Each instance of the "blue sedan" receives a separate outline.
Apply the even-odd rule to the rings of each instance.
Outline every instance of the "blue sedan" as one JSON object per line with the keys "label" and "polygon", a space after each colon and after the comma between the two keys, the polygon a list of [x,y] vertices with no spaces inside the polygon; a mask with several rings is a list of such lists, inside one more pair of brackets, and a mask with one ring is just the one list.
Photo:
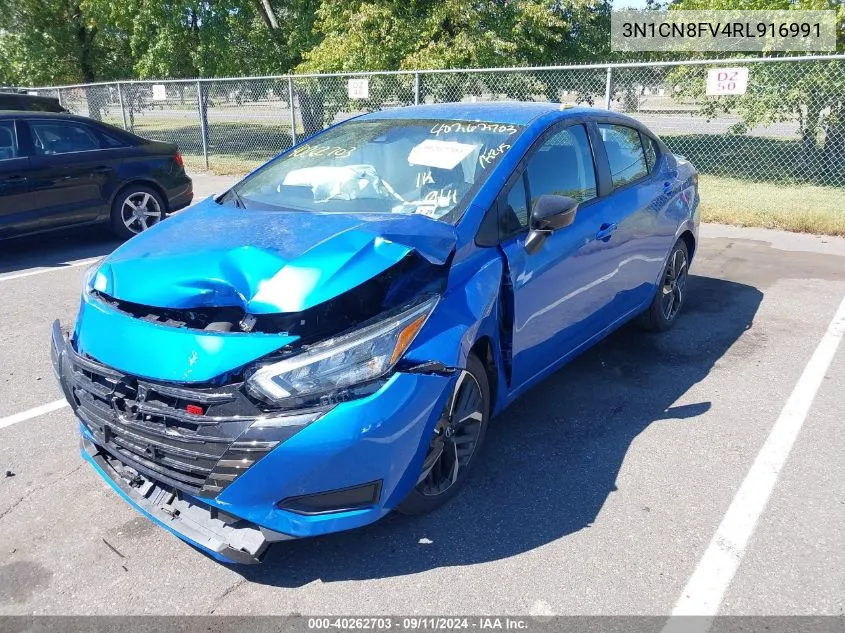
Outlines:
{"label": "blue sedan", "polygon": [[355,528],[376,521],[394,509],[410,514],[430,512],[455,496],[478,459],[490,418],[552,372],[632,318],[652,332],[672,328],[684,304],[688,270],[697,246],[699,196],[696,170],[635,119],[605,111],[535,103],[458,103],[409,107],[368,114],[327,129],[265,164],[220,196],[206,200],[128,241],[86,273],[79,317],[71,332],[54,323],[51,355],[60,384],[80,423],[82,454],[121,496],[157,523],[224,562],[257,562],[270,543]]}

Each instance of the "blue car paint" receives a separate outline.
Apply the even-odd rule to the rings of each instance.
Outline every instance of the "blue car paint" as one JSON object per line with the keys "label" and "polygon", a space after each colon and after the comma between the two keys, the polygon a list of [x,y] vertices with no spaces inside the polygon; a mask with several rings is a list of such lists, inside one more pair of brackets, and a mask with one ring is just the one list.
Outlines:
{"label": "blue car paint", "polygon": [[216,377],[227,373],[296,341],[298,337],[279,334],[214,333],[190,329],[180,329],[136,319],[99,301],[83,300],[75,328],[76,345],[78,350],[116,369],[144,378],[185,383],[209,381]]}
{"label": "blue car paint", "polygon": [[360,119],[438,119],[464,121],[483,121],[495,123],[521,125],[535,124],[544,117],[551,119],[589,114],[595,114],[596,110],[553,103],[525,102],[459,102],[412,106],[381,111],[362,115]]}
{"label": "blue car paint", "polygon": [[[454,376],[411,374],[398,372],[380,390],[368,397],[340,404],[280,446],[250,468],[215,499],[207,502],[271,529],[296,536],[311,536],[361,526],[380,518],[405,497],[416,482],[428,443],[424,439],[428,437],[450,392],[448,388],[455,380]],[[350,486],[350,476],[358,483],[383,479],[381,504],[365,511],[305,516],[274,508],[272,504],[289,497]]]}
{"label": "blue car paint", "polygon": [[[505,183],[539,135],[555,122],[597,113],[579,108],[564,109],[554,104],[491,104],[421,106],[368,114],[361,118],[388,118],[477,120],[525,125],[525,129],[489,175],[455,227],[416,216],[398,219],[331,214],[316,214],[245,211],[207,201],[125,244],[102,264],[103,284],[125,301],[177,307],[209,305],[235,299],[256,313],[314,306],[352,288],[396,262],[413,250],[434,263],[451,262],[443,297],[406,355],[407,361],[438,362],[448,368],[462,368],[472,347],[485,340],[496,368],[494,412],[498,412],[539,381],[646,307],[651,301],[672,244],[684,234],[696,241],[699,218],[694,171],[687,163],[666,164],[650,182],[651,193],[640,186],[619,190],[579,212],[574,225],[552,235],[536,256],[524,251],[524,234],[495,247],[478,247],[474,241],[485,215]],[[451,391],[456,375],[426,375],[397,372],[373,395],[341,404],[273,450],[215,498],[201,501],[267,528],[296,536],[323,534],[371,523],[395,507],[415,485],[430,434]],[[283,335],[195,332],[142,323],[88,298],[83,303],[75,335],[78,348],[104,363],[137,375],[160,380],[203,381],[248,365],[293,340]],[[370,509],[307,517],[276,508],[275,502],[286,497],[340,488],[376,479],[385,481],[381,501]],[[261,287],[280,274],[291,275],[302,291],[293,297],[262,298]],[[507,300],[514,304],[512,349],[505,350],[500,325]],[[596,241],[594,229],[609,220],[619,225],[611,241]],[[664,179],[674,185],[671,191],[655,192]],[[172,240],[173,231],[185,232],[190,240]],[[511,353],[512,374],[504,371]],[[149,359],[149,349],[159,350],[155,359]],[[513,288],[506,291],[502,281],[507,278]],[[615,116],[620,123],[633,123],[625,117]],[[559,262],[561,252],[573,255]]]}
{"label": "blue car paint", "polygon": [[[423,461],[428,438],[450,393],[455,376],[409,374],[400,372],[393,375],[379,391],[365,398],[340,404],[259,461],[215,499],[201,499],[202,503],[215,507],[272,530],[296,537],[310,537],[363,526],[381,518],[407,495],[416,483]],[[274,507],[277,502],[290,497],[347,487],[350,472],[360,481],[382,480],[382,504],[368,509],[309,516],[294,513]],[[170,529],[127,496],[106,476],[111,485],[131,504],[164,527]],[[174,531],[179,536],[220,559],[219,555]],[[102,469],[82,450],[83,455],[104,476]],[[81,432],[94,442],[93,437],[80,425]],[[293,474],[281,478],[279,472]]]}
{"label": "blue car paint", "polygon": [[[312,213],[244,209],[217,204],[210,198],[127,242],[112,253],[99,269],[103,279],[103,291],[124,301],[167,308],[196,308],[206,306],[241,306],[250,314],[300,312],[350,290],[397,263],[413,249],[433,263],[442,264],[454,248],[456,237],[452,226],[418,215]],[[186,238],[172,239],[176,231]]]}

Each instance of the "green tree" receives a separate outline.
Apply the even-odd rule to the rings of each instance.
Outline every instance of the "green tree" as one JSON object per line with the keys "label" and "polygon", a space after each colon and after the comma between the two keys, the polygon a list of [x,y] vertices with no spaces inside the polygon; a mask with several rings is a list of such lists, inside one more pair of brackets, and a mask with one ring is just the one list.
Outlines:
{"label": "green tree", "polygon": [[[700,115],[709,118],[728,113],[739,115],[744,123],[731,131],[740,134],[757,125],[797,120],[801,146],[801,155],[796,175],[805,177],[823,168],[845,173],[845,64],[841,61],[751,64],[749,86],[746,95],[725,97],[706,97],[706,67],[692,66],[678,68],[669,75],[668,81],[673,85],[676,95],[698,103]],[[837,0],[680,0],[672,5],[671,9],[746,9],[811,10],[829,9],[838,11],[837,51],[845,51],[845,5]]]}
{"label": "green tree", "polygon": [[[369,0],[324,0],[318,9],[315,29],[321,41],[308,52],[297,70],[309,72],[470,68],[513,66],[532,66],[595,60],[608,55],[610,0]],[[531,99],[539,95],[557,101],[561,79],[540,71],[514,74],[477,74],[471,75],[433,74],[425,75],[421,93],[442,101],[486,93],[504,94],[511,98]],[[306,131],[315,131],[331,120],[338,109],[348,107],[342,87],[319,86],[315,84],[298,91]],[[370,91],[380,99],[403,104],[413,98],[413,80],[409,75],[396,77],[372,77]],[[364,100],[355,106],[366,109],[376,106]]]}
{"label": "green tree", "polygon": [[333,71],[488,67],[492,66],[541,65],[595,59],[610,52],[608,39],[610,4],[608,0],[514,0],[507,2],[496,0],[325,0],[319,7],[315,28],[321,41],[307,53],[299,69],[309,71]]}
{"label": "green tree", "polygon": [[[6,0],[5,7],[0,13],[0,49],[2,53],[0,69],[5,83],[24,85],[86,83],[123,76],[131,72],[131,62],[126,39],[107,19],[109,8],[107,0]],[[103,104],[101,99],[94,96],[94,91],[86,90],[89,113],[92,117],[99,117]]]}
{"label": "green tree", "polygon": [[60,84],[134,78],[182,78],[271,74],[287,72],[302,61],[304,52],[316,43],[317,35],[312,28],[319,0],[121,0],[7,0],[0,14],[0,78],[6,83],[29,85]]}
{"label": "green tree", "polygon": [[22,83],[48,84],[90,82],[114,77],[132,70],[125,39],[106,21],[107,5],[106,0],[7,0],[0,14],[0,48],[3,52],[3,66],[6,79]]}

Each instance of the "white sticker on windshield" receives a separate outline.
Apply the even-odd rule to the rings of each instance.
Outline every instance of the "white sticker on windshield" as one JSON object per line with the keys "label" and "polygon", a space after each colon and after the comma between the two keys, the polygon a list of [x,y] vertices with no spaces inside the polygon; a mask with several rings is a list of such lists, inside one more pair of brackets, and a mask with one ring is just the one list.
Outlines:
{"label": "white sticker on windshield", "polygon": [[427,139],[414,147],[407,158],[410,164],[450,170],[454,168],[464,159],[476,149],[476,145],[432,139]]}

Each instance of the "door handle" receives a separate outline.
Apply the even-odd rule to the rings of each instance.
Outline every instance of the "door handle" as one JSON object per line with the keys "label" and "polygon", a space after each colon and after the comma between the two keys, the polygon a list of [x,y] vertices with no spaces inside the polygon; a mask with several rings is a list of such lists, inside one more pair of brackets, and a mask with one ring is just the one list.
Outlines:
{"label": "door handle", "polygon": [[113,169],[113,168],[106,166],[99,166],[95,168],[94,167],[93,172],[99,174],[108,173],[114,170]]}
{"label": "door handle", "polygon": [[600,229],[596,235],[596,239],[606,242],[611,238],[612,234],[619,226],[615,223],[606,223],[601,225]]}
{"label": "door handle", "polygon": [[27,181],[27,177],[19,175],[15,175],[7,178],[3,181],[8,184],[19,184],[23,183]]}

